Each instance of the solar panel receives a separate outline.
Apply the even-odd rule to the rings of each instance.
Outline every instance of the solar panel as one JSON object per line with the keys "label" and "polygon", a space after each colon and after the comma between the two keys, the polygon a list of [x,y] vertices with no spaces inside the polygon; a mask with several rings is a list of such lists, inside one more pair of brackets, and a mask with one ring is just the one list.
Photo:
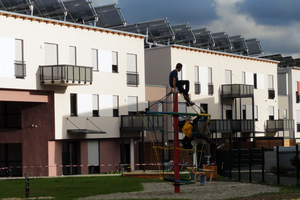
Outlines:
{"label": "solar panel", "polygon": [[173,31],[175,34],[175,41],[173,41],[177,44],[191,46],[191,44],[195,44],[196,40],[195,36],[190,27],[189,24],[184,24],[180,25],[172,26]]}
{"label": "solar panel", "polygon": [[296,66],[296,62],[295,61],[292,57],[293,56],[286,56],[288,57],[283,57],[283,58],[285,62],[285,66],[287,67]]}
{"label": "solar panel", "polygon": [[64,5],[61,0],[35,0],[34,3],[35,4],[34,11],[34,15],[35,15],[48,18],[56,19],[60,20],[64,20],[65,19],[66,9]]}
{"label": "solar panel", "polygon": [[248,49],[248,55],[259,55],[263,53],[264,52],[260,44],[260,40],[259,42],[257,38],[253,38],[255,39],[248,39],[244,41],[246,42]]}
{"label": "solar panel", "polygon": [[[70,1],[64,2],[64,5],[67,9],[68,10],[67,21],[77,22],[85,24],[93,24],[97,15],[92,5],[90,4],[93,2],[86,0],[74,0]],[[78,21],[82,20],[81,21],[81,22]]]}
{"label": "solar panel", "polygon": [[137,28],[139,29],[139,33],[147,35],[147,29],[148,27],[148,41],[155,44],[170,44],[171,40],[174,40],[175,35],[171,27],[169,21],[168,23],[167,19],[163,19],[161,20],[152,21],[148,22],[140,23],[137,24]]}
{"label": "solar panel", "polygon": [[196,39],[196,44],[195,42],[194,46],[200,48],[212,49],[214,47],[215,43],[213,38],[208,28],[205,28],[201,29],[193,30],[194,35]]}
{"label": "solar panel", "polygon": [[112,27],[112,29],[116,29],[118,30],[130,32],[134,33],[138,33],[138,34],[140,33],[139,29],[138,29],[136,24],[130,24],[132,25],[120,26],[116,27]]}
{"label": "solar panel", "polygon": [[218,33],[213,33],[212,36],[215,42],[215,45],[213,49],[215,50],[222,51],[231,51],[232,49],[232,45],[229,39],[229,37],[227,33],[225,32],[220,32]]}
{"label": "solar panel", "polygon": [[247,45],[245,41],[245,38],[243,36],[239,35],[240,36],[230,36],[229,38],[233,48],[232,48],[231,52],[246,55],[248,54],[248,49]]}
{"label": "solar panel", "polygon": [[98,21],[96,25],[100,27],[110,27],[121,26],[125,26],[126,24],[126,22],[122,13],[121,12],[120,8],[116,5],[118,4],[110,4],[112,5],[108,5],[95,8],[98,18]]}
{"label": "solar panel", "polygon": [[294,59],[295,61],[295,66],[296,66],[300,67],[300,58]]}
{"label": "solar panel", "polygon": [[0,0],[0,9],[12,12],[22,13],[23,14],[30,14],[30,10],[29,5],[30,7],[31,3],[29,0]]}

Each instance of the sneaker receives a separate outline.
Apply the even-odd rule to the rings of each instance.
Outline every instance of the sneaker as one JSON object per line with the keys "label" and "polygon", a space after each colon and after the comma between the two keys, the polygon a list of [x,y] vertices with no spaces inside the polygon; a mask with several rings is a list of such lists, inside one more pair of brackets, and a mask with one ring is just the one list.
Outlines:
{"label": "sneaker", "polygon": [[187,107],[188,106],[192,106],[196,104],[193,102],[186,102]]}
{"label": "sneaker", "polygon": [[201,107],[200,106],[201,113],[206,113],[204,109]]}
{"label": "sneaker", "polygon": [[217,145],[217,149],[222,149],[224,146],[224,142],[223,144]]}

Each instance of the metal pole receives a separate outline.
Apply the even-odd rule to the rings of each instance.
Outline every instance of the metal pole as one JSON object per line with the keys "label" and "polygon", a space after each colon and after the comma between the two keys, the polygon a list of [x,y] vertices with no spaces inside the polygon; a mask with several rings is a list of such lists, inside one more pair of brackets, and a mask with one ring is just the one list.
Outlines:
{"label": "metal pole", "polygon": [[279,171],[280,173],[279,169],[280,171],[279,166],[279,148],[280,147],[276,146],[276,152],[277,166],[277,183],[279,186],[280,182],[280,174]]}
{"label": "metal pole", "polygon": [[262,163],[262,180],[264,183],[265,179],[264,174],[264,170],[265,164],[264,166],[265,161],[264,152],[264,147],[261,148]]}
{"label": "metal pole", "polygon": [[299,148],[297,143],[296,146],[296,160],[297,172],[296,170],[297,174],[297,182],[298,184],[299,176],[299,170],[300,166],[299,159]]}
{"label": "metal pole", "polygon": [[[174,192],[176,193],[180,193],[180,186],[178,181],[180,180],[179,173],[179,141],[178,124],[178,115],[173,115],[174,129],[174,182],[175,180],[174,187]],[[174,103],[173,112],[178,112],[178,93],[174,91],[173,96]]]}
{"label": "metal pole", "polygon": [[252,161],[251,163],[252,153],[251,148],[249,148],[249,181],[251,184],[252,180],[252,175],[251,177],[252,171],[251,173],[252,170],[251,169]]}

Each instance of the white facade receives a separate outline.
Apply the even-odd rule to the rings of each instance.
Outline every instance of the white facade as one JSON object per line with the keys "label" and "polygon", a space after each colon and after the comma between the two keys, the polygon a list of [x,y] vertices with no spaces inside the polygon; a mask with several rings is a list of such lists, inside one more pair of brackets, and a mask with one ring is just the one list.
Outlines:
{"label": "white facade", "polygon": [[[233,114],[233,119],[243,119],[243,116],[240,116],[239,104],[239,99],[237,99],[237,113],[232,101],[228,100],[223,102],[224,106],[222,112],[221,95],[221,86],[225,84],[241,84],[254,85],[254,110],[255,120],[255,132],[264,132],[266,128],[266,122],[269,118],[269,110],[273,109],[278,111],[278,97],[276,94],[274,99],[269,99],[268,94],[269,88],[274,90],[277,95],[277,64],[279,62],[245,56],[188,47],[178,46],[173,46],[159,47],[145,50],[146,80],[146,84],[151,84],[168,85],[167,91],[171,91],[168,82],[169,73],[174,70],[177,63],[183,63],[183,71],[186,77],[190,82],[190,94],[191,100],[199,106],[202,104],[208,104],[208,113],[210,113],[213,119],[222,119],[226,119],[226,109],[231,109]],[[252,119],[252,103],[250,98],[242,98],[242,104],[246,111],[246,119]],[[195,94],[195,85],[198,81],[201,85],[201,90],[200,94]],[[208,88],[208,84],[212,84],[214,89],[213,94],[209,94]],[[278,119],[278,112],[273,112],[274,119]],[[191,108],[187,108],[187,112],[194,112]],[[257,133],[256,136],[264,136],[264,134]],[[197,75],[197,70],[200,75]]]}

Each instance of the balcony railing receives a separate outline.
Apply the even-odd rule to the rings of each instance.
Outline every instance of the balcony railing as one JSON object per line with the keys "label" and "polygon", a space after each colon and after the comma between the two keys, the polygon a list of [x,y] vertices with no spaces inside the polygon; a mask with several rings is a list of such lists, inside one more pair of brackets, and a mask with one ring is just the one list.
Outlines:
{"label": "balcony railing", "polygon": [[15,77],[18,78],[25,78],[26,76],[26,65],[24,61],[15,61]]}
{"label": "balcony railing", "polygon": [[201,92],[201,84],[199,82],[195,82],[195,94],[200,94]]}
{"label": "balcony railing", "polygon": [[127,72],[127,85],[134,86],[138,86],[139,84],[139,74],[136,72]]}
{"label": "balcony railing", "polygon": [[215,133],[218,132],[226,133],[239,132],[254,132],[254,121],[252,120],[240,120],[222,119],[211,119],[210,121],[210,125],[209,127],[210,131]]}
{"label": "balcony railing", "polygon": [[154,127],[154,130],[163,130],[164,125],[163,124],[164,120],[163,119],[164,116],[154,115],[142,115],[142,117],[139,115],[122,115],[121,118],[121,130],[124,131],[137,131],[148,130],[148,128],[152,131]]}
{"label": "balcony railing", "polygon": [[267,132],[274,131],[290,131],[294,130],[294,120],[290,119],[281,119],[277,120],[267,120]]}
{"label": "balcony railing", "polygon": [[253,85],[235,84],[232,84],[228,85],[222,85],[222,89],[221,94],[222,97],[235,97],[233,98],[242,97],[252,97],[253,95]]}
{"label": "balcony railing", "polygon": [[214,85],[212,84],[208,84],[208,95],[213,95],[214,93]]}
{"label": "balcony railing", "polygon": [[77,66],[69,65],[55,65],[53,66],[40,66],[40,79],[42,84],[58,84],[69,85],[88,84],[86,83],[92,84],[93,77],[92,70],[94,68],[90,67]]}

